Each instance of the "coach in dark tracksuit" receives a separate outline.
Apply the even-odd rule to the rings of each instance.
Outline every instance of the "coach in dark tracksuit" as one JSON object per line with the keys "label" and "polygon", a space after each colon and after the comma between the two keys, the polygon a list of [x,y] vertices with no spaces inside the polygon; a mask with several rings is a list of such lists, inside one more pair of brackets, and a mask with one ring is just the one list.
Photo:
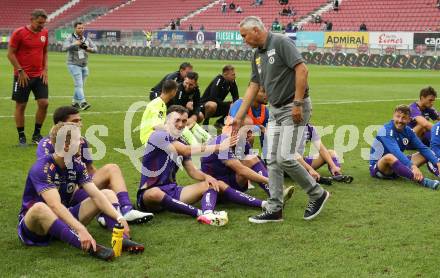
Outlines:
{"label": "coach in dark tracksuit", "polygon": [[237,85],[235,81],[235,68],[231,65],[227,65],[223,67],[222,74],[215,77],[206,89],[203,95],[201,100],[203,104],[203,107],[205,118],[204,124],[208,126],[210,117],[222,117],[217,120],[216,125],[224,125],[224,119],[227,115],[229,111],[230,106],[232,102],[230,101],[224,101],[227,95],[231,93],[234,102],[239,99],[238,89]]}
{"label": "coach in dark tracksuit", "polygon": [[183,62],[180,66],[178,71],[168,74],[162,78],[162,80],[155,86],[151,89],[150,94],[150,100],[152,100],[156,98],[160,95],[162,89],[163,83],[167,80],[173,80],[177,82],[179,84],[183,82],[187,74],[193,70],[193,68],[191,64],[187,62]]}

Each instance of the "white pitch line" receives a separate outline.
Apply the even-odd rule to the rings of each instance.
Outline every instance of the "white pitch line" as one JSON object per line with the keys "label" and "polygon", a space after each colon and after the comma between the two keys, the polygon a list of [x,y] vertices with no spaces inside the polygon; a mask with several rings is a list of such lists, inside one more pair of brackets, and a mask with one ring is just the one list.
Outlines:
{"label": "white pitch line", "polygon": [[[94,96],[85,96],[88,98],[146,98],[148,97],[146,93],[143,97],[143,95],[112,95]],[[72,96],[49,96],[49,99],[60,98],[72,98]],[[0,99],[6,100],[11,99],[11,97],[1,97]]]}
{"label": "white pitch line", "polygon": [[[366,100],[352,101],[324,102],[320,102],[312,103],[312,105],[332,105],[347,104],[360,103],[381,102],[407,101],[414,100],[414,98],[410,99],[397,99],[377,100]],[[100,112],[96,111],[98,112],[81,112],[81,115],[103,114],[121,114],[129,112],[132,112],[139,113],[144,111],[106,111]],[[0,115],[0,119],[3,118],[12,118],[15,116],[11,115]],[[27,117],[31,117],[35,115],[30,114],[28,115],[24,115]],[[51,116],[54,114],[49,114],[46,116]]]}

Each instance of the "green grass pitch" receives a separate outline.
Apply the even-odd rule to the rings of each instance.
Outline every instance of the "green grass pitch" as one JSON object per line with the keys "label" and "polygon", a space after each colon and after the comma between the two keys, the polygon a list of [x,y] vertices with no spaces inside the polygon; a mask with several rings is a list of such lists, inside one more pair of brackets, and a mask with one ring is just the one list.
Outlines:
{"label": "green grass pitch", "polygon": [[[306,203],[306,194],[299,188],[291,202],[285,208],[283,224],[253,225],[246,220],[248,216],[259,213],[259,210],[230,204],[219,204],[217,208],[229,211],[229,225],[219,228],[201,225],[190,217],[169,213],[158,214],[152,222],[142,226],[132,226],[132,237],[146,245],[145,254],[136,256],[125,254],[111,263],[98,261],[60,242],[55,242],[49,247],[25,247],[19,241],[16,233],[17,217],[27,173],[35,158],[35,147],[17,148],[17,136],[12,116],[14,104],[10,99],[12,87],[12,70],[6,58],[6,52],[2,51],[0,82],[1,86],[0,105],[0,152],[2,161],[0,165],[0,212],[2,223],[0,238],[1,277],[177,277],[367,277],[390,276],[399,277],[438,276],[440,240],[439,193],[422,188],[405,181],[381,181],[368,177],[368,162],[361,158],[361,148],[369,148],[362,135],[366,126],[381,125],[389,120],[394,106],[401,103],[408,104],[417,99],[420,88],[430,85],[440,90],[438,72],[432,71],[309,66],[309,81],[313,103],[312,123],[322,126],[334,125],[334,130],[343,125],[356,125],[360,132],[360,141],[356,148],[344,154],[343,170],[356,178],[352,185],[338,184],[327,187],[332,196],[320,216],[309,222],[303,221],[302,216]],[[86,87],[86,94],[93,109],[82,114],[85,131],[91,125],[100,124],[108,127],[108,136],[98,137],[108,146],[104,159],[95,162],[98,167],[108,163],[117,163],[123,170],[132,200],[134,201],[140,175],[131,164],[127,156],[117,152],[113,148],[124,148],[124,113],[132,103],[142,100],[146,101],[149,89],[165,74],[175,70],[183,59],[90,55],[90,75]],[[50,53],[49,64],[50,113],[58,106],[70,104],[74,84],[65,65],[65,54]],[[220,72],[226,61],[189,60],[201,77],[199,81],[202,92],[210,80]],[[250,62],[231,62],[236,68],[240,94],[244,93],[250,74]],[[93,222],[88,227],[98,242],[109,245],[111,235]],[[35,104],[31,97],[26,114],[26,133],[29,139],[33,129],[33,116]],[[334,145],[334,135],[323,136],[323,141],[332,149]],[[43,128],[43,134],[47,134],[52,121],[49,114]],[[179,181],[183,184],[191,183],[190,179],[179,171]],[[249,194],[264,198],[263,191],[256,187]],[[136,113],[135,122],[140,121],[141,113]],[[328,174],[325,167],[319,171],[324,175]],[[133,136],[139,146],[137,132]]]}

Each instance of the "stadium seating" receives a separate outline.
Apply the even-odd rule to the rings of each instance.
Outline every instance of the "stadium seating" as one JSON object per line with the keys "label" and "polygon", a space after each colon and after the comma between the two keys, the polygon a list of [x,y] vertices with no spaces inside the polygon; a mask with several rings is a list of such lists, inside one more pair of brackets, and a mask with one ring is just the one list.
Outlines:
{"label": "stadium seating", "polygon": [[[377,0],[343,0],[338,11],[331,10],[321,15],[323,21],[331,21],[333,24],[333,31],[346,31],[359,30],[359,26],[363,22],[366,24],[368,31],[434,31],[438,30],[440,21],[440,11],[436,6],[436,0],[414,0],[410,1],[390,0],[385,1]],[[320,24],[310,23],[303,26],[305,30],[320,30]]]}
{"label": "stadium seating", "polygon": [[20,0],[18,1],[1,1],[0,18],[0,28],[5,29],[13,29],[25,25],[29,23],[30,15],[33,10],[37,8],[45,9],[48,14],[53,12],[68,2],[67,0],[41,0],[37,1],[33,0]]}
{"label": "stadium seating", "polygon": [[127,2],[127,0],[84,0],[79,2],[56,17],[52,21],[47,24],[47,29],[53,29],[66,23],[73,21],[81,16],[86,14],[94,9],[109,10],[115,7]]}
{"label": "stadium seating", "polygon": [[[290,1],[289,6],[296,11],[296,15],[294,17],[280,16],[279,13],[282,9],[282,7],[276,0],[264,0],[262,6],[251,6],[252,0],[235,0],[234,3],[241,6],[243,13],[239,14],[227,8],[227,13],[221,13],[221,4],[218,4],[194,17],[186,21],[182,25],[182,29],[187,29],[190,24],[192,25],[194,29],[198,29],[203,24],[206,30],[237,30],[238,23],[245,17],[251,15],[255,15],[260,16],[268,28],[276,17],[279,21],[279,22],[285,25],[290,21],[296,20],[315,10],[328,2],[325,0],[314,0]],[[225,2],[229,3],[232,1],[227,1]]]}
{"label": "stadium seating", "polygon": [[207,5],[213,1],[207,0],[170,0],[165,2],[161,0],[136,0],[112,12],[100,17],[87,26],[88,29],[110,29],[133,30],[149,30],[160,29],[166,27],[172,19],[176,19],[185,16],[194,11]]}

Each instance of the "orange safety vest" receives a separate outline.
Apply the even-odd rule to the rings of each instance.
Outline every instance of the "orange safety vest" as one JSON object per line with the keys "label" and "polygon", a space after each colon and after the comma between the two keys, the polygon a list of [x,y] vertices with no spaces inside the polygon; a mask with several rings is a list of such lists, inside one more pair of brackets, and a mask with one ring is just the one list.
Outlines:
{"label": "orange safety vest", "polygon": [[252,119],[254,124],[257,125],[263,125],[265,119],[266,107],[266,106],[262,104],[261,107],[260,111],[260,115],[257,117],[254,116],[252,110],[252,108],[250,107],[247,114]]}

